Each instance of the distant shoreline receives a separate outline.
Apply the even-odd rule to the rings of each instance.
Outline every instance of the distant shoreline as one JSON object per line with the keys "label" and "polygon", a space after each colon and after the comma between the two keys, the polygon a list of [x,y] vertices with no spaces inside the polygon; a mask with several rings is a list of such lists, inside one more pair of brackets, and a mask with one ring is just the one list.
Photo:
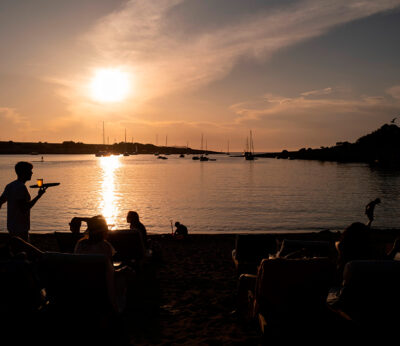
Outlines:
{"label": "distant shoreline", "polygon": [[200,154],[204,153],[211,154],[220,154],[222,153],[206,150],[202,150],[192,149],[188,147],[164,146],[158,146],[151,144],[147,144],[122,142],[113,144],[86,144],[81,142],[65,141],[61,143],[35,142],[24,142],[0,141],[0,155],[33,155],[66,154],[90,154],[94,155],[100,152],[106,152],[110,154],[122,154],[126,153],[130,155],[139,154]]}

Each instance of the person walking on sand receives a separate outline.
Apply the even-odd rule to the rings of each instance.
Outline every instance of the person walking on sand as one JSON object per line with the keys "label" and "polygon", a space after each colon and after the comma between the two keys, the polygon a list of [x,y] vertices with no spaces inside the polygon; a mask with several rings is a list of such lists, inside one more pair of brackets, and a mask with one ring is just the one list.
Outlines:
{"label": "person walking on sand", "polygon": [[376,198],[376,199],[372,201],[367,204],[365,209],[365,213],[367,216],[369,221],[368,222],[367,226],[370,227],[374,219],[374,214],[375,206],[381,202],[380,198]]}
{"label": "person walking on sand", "polygon": [[17,177],[17,179],[6,186],[3,193],[0,197],[0,208],[7,201],[7,228],[10,235],[19,237],[26,241],[29,241],[30,219],[30,210],[46,191],[47,187],[41,187],[38,192],[37,196],[31,200],[31,197],[25,184],[27,181],[31,180],[33,165],[28,162],[20,161],[15,166],[15,170]]}

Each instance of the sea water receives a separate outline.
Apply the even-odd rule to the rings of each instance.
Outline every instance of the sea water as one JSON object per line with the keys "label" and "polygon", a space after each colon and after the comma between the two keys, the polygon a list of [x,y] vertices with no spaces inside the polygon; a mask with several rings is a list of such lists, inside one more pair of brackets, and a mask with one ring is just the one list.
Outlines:
{"label": "sea water", "polygon": [[[191,154],[181,158],[177,155],[169,155],[167,160],[161,160],[153,155],[141,155],[98,157],[91,155],[43,155],[43,163],[40,155],[1,155],[0,160],[0,190],[4,189],[5,185],[15,179],[14,164],[19,161],[29,161],[34,165],[32,180],[26,184],[33,199],[38,190],[30,187],[39,178],[44,179],[44,183],[59,182],[59,186],[49,188],[31,211],[31,231],[43,231],[68,230],[68,224],[73,216],[91,216],[101,214],[105,216],[111,229],[127,228],[126,215],[129,210],[136,210],[150,233],[171,233],[173,222],[180,221],[193,233],[283,232],[317,231],[327,229],[339,231],[354,221],[368,222],[364,212],[365,204],[379,196],[382,202],[376,208],[373,226],[379,228],[400,228],[399,200],[400,196],[400,171],[374,168],[362,163],[344,163],[260,158],[254,161],[247,161],[243,158],[224,155],[209,155],[217,160],[201,162],[192,159]],[[6,231],[6,203],[0,210],[0,231]]]}

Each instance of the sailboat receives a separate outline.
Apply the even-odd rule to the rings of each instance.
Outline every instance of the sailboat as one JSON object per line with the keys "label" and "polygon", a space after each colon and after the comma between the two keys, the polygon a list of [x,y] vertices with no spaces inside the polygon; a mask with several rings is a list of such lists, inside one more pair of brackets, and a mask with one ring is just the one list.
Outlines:
{"label": "sailboat", "polygon": [[[195,156],[192,157],[192,160],[200,160],[202,156],[203,158],[203,156],[202,154],[201,157]],[[203,148],[203,135],[202,133],[201,142],[201,152]]]}
{"label": "sailboat", "polygon": [[245,153],[244,151],[244,156],[246,160],[255,160],[254,153],[254,145],[252,137],[252,132],[250,129],[250,139],[247,140],[247,145]]}
{"label": "sailboat", "polygon": [[208,157],[204,156],[203,145],[203,135],[202,133],[201,142],[201,151],[202,153],[200,157],[200,161],[207,161],[209,160]]}
{"label": "sailboat", "polygon": [[[97,157],[110,156],[110,153],[107,151],[99,151],[95,153],[96,158]],[[103,148],[105,145],[105,135],[104,120],[103,123],[102,129],[103,133]]]}
{"label": "sailboat", "polygon": [[125,130],[125,140],[124,142],[125,150],[123,154],[123,156],[129,156],[129,152],[127,150],[126,134],[126,127]]}

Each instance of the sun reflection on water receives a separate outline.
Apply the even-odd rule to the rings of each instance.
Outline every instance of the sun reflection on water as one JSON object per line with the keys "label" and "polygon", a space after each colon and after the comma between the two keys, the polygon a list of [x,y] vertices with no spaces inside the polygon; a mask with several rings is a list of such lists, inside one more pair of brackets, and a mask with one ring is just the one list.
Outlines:
{"label": "sun reflection on water", "polygon": [[105,157],[100,157],[100,165],[103,171],[102,178],[103,176],[101,195],[102,193],[102,199],[101,203],[100,208],[102,214],[106,219],[110,229],[112,230],[116,228],[117,222],[117,216],[118,212],[117,203],[117,197],[115,191],[115,174],[117,169],[121,166],[120,157],[118,156],[109,156]]}

